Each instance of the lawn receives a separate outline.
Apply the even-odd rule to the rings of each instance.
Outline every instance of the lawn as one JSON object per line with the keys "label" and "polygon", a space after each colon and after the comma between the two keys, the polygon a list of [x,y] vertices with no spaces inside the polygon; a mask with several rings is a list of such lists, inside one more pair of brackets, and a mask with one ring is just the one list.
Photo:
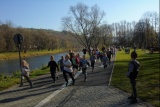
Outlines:
{"label": "lawn", "polygon": [[[139,98],[144,101],[148,102],[157,107],[160,107],[159,99],[160,97],[160,74],[159,70],[160,64],[160,57],[159,53],[150,54],[148,53],[144,53],[143,51],[139,50],[137,50],[138,56],[137,60],[138,60],[140,64],[140,68],[139,73],[137,80],[137,93]],[[128,64],[131,59],[130,56],[130,54],[126,54],[125,55],[124,50],[120,51],[118,51],[115,62],[113,74],[112,81],[111,85],[112,85],[126,92],[131,93],[131,86],[129,80],[126,76],[126,72],[128,71]]]}

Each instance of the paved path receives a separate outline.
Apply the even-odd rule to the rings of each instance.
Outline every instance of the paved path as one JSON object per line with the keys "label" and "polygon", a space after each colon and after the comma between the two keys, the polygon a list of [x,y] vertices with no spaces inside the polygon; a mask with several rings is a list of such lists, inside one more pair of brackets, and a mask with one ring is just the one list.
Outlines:
{"label": "paved path", "polygon": [[79,72],[77,73],[76,77],[76,81],[74,86],[68,85],[70,86],[66,87],[65,88],[64,79],[61,73],[59,80],[55,83],[54,84],[51,78],[50,79],[50,74],[45,75],[41,76],[34,80],[33,81],[34,86],[31,90],[28,83],[27,83],[22,87],[18,87],[18,85],[16,85],[9,89],[0,92],[0,107],[150,107],[150,105],[139,100],[139,103],[131,105],[130,106],[129,101],[127,98],[129,94],[126,93],[118,89],[111,86],[108,86],[113,66],[113,62],[105,71],[99,62],[96,63],[95,71],[91,73],[91,69],[88,69],[88,77],[87,82],[84,82],[84,75]]}

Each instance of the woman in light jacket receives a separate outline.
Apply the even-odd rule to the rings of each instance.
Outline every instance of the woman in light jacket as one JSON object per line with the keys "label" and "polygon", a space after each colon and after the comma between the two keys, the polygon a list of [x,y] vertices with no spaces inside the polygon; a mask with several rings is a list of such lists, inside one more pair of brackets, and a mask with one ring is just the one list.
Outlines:
{"label": "woman in light jacket", "polygon": [[63,60],[64,67],[63,74],[64,77],[66,82],[66,86],[68,86],[68,80],[67,75],[68,73],[71,78],[72,80],[72,85],[74,85],[75,81],[74,76],[73,78],[73,73],[71,72],[73,72],[71,60],[70,62],[69,58],[70,60],[70,56],[71,55],[67,54],[66,53],[65,60]]}

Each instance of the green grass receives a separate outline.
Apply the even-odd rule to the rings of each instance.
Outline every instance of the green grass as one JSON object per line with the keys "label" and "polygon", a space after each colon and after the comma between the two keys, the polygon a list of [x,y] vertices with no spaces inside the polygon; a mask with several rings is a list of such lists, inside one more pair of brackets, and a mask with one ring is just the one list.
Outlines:
{"label": "green grass", "polygon": [[[140,69],[139,74],[137,78],[137,93],[139,98],[144,101],[148,102],[157,107],[160,107],[159,99],[160,97],[160,90],[159,92],[160,85],[159,68],[159,62],[160,58],[158,53],[150,54],[144,53],[143,51],[139,50],[137,50],[138,56],[137,60],[140,62]],[[126,73],[128,70],[128,64],[131,59],[130,56],[130,54],[125,54],[124,51],[119,51],[117,54],[115,63],[113,75],[112,79],[112,83],[111,84],[116,87],[121,89],[122,90],[126,92],[131,93],[131,87],[129,79],[126,77]]]}
{"label": "green grass", "polygon": [[[8,88],[12,86],[20,83],[20,75],[21,75],[20,71],[17,71],[13,73],[13,76],[5,76],[4,74],[0,74],[0,91],[1,91]],[[43,75],[49,73],[49,68],[45,67],[47,66],[43,66],[39,69],[35,70],[31,72],[30,76],[31,80],[33,78],[39,77],[37,76]]]}

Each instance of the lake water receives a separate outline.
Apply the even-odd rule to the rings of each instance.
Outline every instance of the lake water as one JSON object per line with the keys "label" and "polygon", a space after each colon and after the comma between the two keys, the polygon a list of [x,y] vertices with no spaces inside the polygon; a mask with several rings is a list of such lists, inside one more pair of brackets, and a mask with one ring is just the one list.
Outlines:
{"label": "lake water", "polygon": [[[6,75],[12,75],[12,73],[18,70],[20,70],[20,66],[19,59],[16,59],[12,60],[4,60],[0,61],[0,73],[2,73]],[[24,58],[24,60],[25,60],[29,63],[30,67],[31,71],[32,70],[38,69],[44,65],[47,65],[50,60],[50,56],[52,55],[45,55],[41,56],[37,56],[28,58]],[[61,56],[65,56],[67,54],[65,53],[60,53],[58,54],[54,54],[54,59],[57,63],[61,58]],[[80,54],[82,54],[81,52]]]}

